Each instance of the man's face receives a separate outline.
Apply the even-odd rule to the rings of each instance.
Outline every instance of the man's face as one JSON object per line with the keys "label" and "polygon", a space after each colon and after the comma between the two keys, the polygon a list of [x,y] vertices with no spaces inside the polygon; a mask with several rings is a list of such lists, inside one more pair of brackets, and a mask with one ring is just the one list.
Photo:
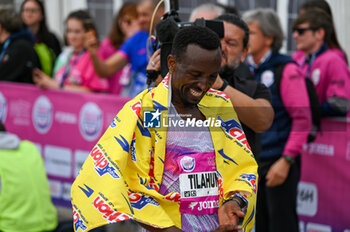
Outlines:
{"label": "man's face", "polygon": [[171,83],[173,94],[173,101],[186,105],[197,105],[205,94],[213,84],[217,77],[221,61],[221,52],[219,48],[215,50],[207,50],[195,45],[189,44],[186,51],[182,56],[180,62],[171,55],[168,58],[168,63],[170,71],[172,74],[172,79]]}
{"label": "man's face", "polygon": [[244,30],[235,25],[231,24],[233,23],[224,22],[224,38],[221,39],[222,51],[222,62],[221,66],[223,67],[226,66],[230,68],[235,69],[239,66],[240,62],[244,60],[246,53],[247,49],[243,49]]}
{"label": "man's face", "polygon": [[141,29],[146,31],[148,32],[150,27],[153,10],[151,1],[143,1],[137,6],[138,18],[138,19],[140,26]]}
{"label": "man's face", "polygon": [[[151,0],[146,0],[140,2],[137,7],[138,16],[138,20],[140,27],[140,29],[149,32],[150,27],[153,13],[154,9],[153,5]],[[154,19],[153,26],[157,24],[164,13],[164,10],[161,6],[156,13]]]}
{"label": "man's face", "polygon": [[263,54],[269,49],[273,41],[272,37],[267,36],[266,37],[260,28],[259,23],[255,20],[251,21],[253,22],[248,23],[248,26],[250,33],[249,41],[248,46],[248,53],[254,56],[257,56]]}
{"label": "man's face", "polygon": [[313,51],[315,46],[317,43],[317,37],[316,32],[310,29],[310,27],[309,23],[303,23],[299,25],[298,25],[295,30],[294,30],[292,35],[296,42],[296,44],[297,50],[301,50],[307,53],[309,53],[309,51]]}

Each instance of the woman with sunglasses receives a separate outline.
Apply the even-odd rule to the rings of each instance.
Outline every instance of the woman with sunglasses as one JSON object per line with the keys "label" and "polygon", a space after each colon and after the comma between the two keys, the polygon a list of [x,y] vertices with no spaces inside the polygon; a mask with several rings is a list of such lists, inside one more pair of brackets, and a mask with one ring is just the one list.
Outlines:
{"label": "woman with sunglasses", "polygon": [[[333,50],[336,53],[348,64],[348,61],[347,56],[343,49],[338,41],[337,35],[335,29],[333,19],[333,15],[330,7],[326,0],[312,0],[306,2],[300,6],[299,10],[299,14],[304,14],[307,10],[316,8],[322,10],[330,17],[333,27],[333,29],[328,39],[328,41],[326,41],[328,48]],[[297,50],[293,55],[293,59],[297,60],[298,59],[299,59],[305,55],[303,51],[299,50]],[[304,28],[294,28],[294,32],[295,31],[300,35],[301,35],[307,30]]]}

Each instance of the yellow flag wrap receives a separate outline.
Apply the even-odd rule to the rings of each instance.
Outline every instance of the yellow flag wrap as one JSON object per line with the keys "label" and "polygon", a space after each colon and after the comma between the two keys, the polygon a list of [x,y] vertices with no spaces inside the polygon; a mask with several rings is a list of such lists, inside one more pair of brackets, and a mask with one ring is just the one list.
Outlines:
{"label": "yellow flag wrap", "polygon": [[[89,155],[71,189],[74,224],[75,231],[88,231],[94,228],[110,223],[131,219],[160,228],[175,226],[181,228],[181,216],[179,210],[179,193],[171,193],[165,196],[158,192],[162,179],[164,164],[166,140],[166,128],[145,128],[143,123],[144,111],[157,110],[161,113],[161,117],[167,119],[168,107],[168,78],[165,78],[158,87],[144,91],[127,103],[114,119],[110,126]],[[220,205],[235,192],[241,194],[248,205],[247,213],[243,222],[243,231],[248,231],[253,227],[255,214],[256,196],[257,165],[238,122],[237,116],[227,95],[223,93],[210,89],[198,104],[199,109],[207,119],[214,118],[221,121],[221,127],[217,128],[209,127],[214,146],[220,197]]]}

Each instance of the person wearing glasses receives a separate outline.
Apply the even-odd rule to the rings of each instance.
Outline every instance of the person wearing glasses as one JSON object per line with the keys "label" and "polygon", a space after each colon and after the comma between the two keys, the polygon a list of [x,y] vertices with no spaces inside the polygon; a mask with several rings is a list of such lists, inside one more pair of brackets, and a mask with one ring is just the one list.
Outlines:
{"label": "person wearing glasses", "polygon": [[311,128],[311,113],[309,107],[309,99],[305,81],[296,63],[288,56],[279,53],[283,40],[283,33],[278,16],[274,10],[260,8],[243,13],[242,17],[249,27],[250,35],[248,45],[248,51],[247,62],[257,81],[263,83],[270,89],[272,96],[272,104],[275,114],[271,128],[260,135],[262,150],[257,160],[259,165],[259,177],[257,203],[256,228],[257,232],[267,231],[272,232],[299,232],[298,216],[296,211],[297,187],[300,175],[300,155],[303,146],[306,142]]}
{"label": "person wearing glasses", "polygon": [[[330,5],[329,4],[326,0],[310,0],[308,1],[303,3],[299,8],[299,14],[303,14],[306,11],[310,9],[314,9],[316,8],[322,10],[329,15],[329,16],[332,20],[332,26],[334,30],[333,30],[329,36],[329,37],[328,41],[326,41],[328,48],[333,50],[335,52],[348,64],[348,61],[347,56],[344,50],[340,44],[338,40],[336,31],[334,25],[333,16]],[[300,58],[300,56],[304,56],[305,55],[303,51],[299,50],[298,50],[293,53],[292,58],[296,60]]]}
{"label": "person wearing glasses", "polygon": [[26,0],[22,2],[20,10],[21,17],[24,23],[29,30],[33,33],[35,40],[35,45],[34,47],[39,57],[42,69],[47,75],[51,76],[53,71],[54,64],[56,59],[61,52],[61,46],[59,41],[55,35],[51,32],[49,30],[46,23],[46,19],[44,5],[41,0]]}
{"label": "person wearing glasses", "polygon": [[350,87],[350,77],[349,70],[345,61],[334,48],[330,50],[329,41],[334,30],[330,16],[320,9],[310,9],[298,17],[293,24],[293,37],[296,42],[297,49],[303,51],[305,55],[296,59],[297,62],[306,78],[310,78],[314,84],[322,109],[322,116],[327,117],[345,117],[349,111]]}

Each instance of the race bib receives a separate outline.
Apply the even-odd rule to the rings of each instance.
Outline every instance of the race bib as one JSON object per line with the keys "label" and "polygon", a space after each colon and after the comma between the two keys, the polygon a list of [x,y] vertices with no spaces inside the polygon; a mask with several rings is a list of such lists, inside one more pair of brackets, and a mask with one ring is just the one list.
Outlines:
{"label": "race bib", "polygon": [[189,154],[179,157],[177,161],[180,170],[179,179],[181,199],[180,200],[180,213],[199,215],[216,213],[219,207],[219,202],[218,181],[216,173],[215,152],[209,152],[207,153],[199,153]]}

